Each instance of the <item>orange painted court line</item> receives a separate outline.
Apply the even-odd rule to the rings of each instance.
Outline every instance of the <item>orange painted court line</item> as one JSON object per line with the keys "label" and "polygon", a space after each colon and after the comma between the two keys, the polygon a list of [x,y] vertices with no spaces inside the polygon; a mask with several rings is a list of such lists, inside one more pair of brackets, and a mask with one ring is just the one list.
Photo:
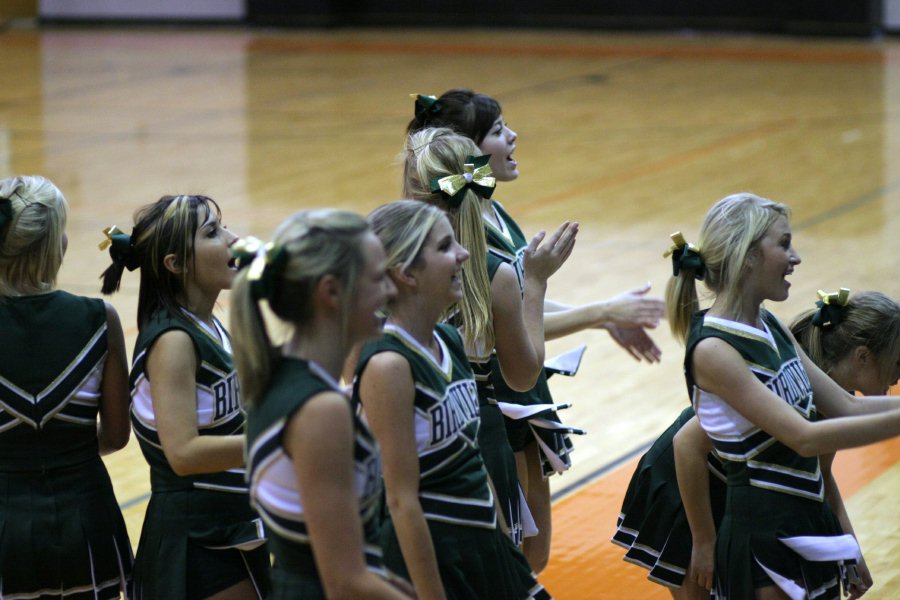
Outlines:
{"label": "orange painted court line", "polygon": [[[553,538],[550,565],[540,576],[541,581],[557,600],[664,600],[672,598],[665,588],[646,580],[647,570],[623,561],[624,549],[610,542],[627,485],[639,459],[636,458],[553,505]],[[832,467],[844,498],[848,498],[895,464],[900,458],[900,439],[894,439],[875,445],[839,452]]]}
{"label": "orange painted court line", "polygon": [[554,503],[551,558],[549,566],[540,576],[540,581],[557,600],[634,600],[638,598],[648,600],[664,600],[672,597],[664,587],[646,581],[646,570],[623,561],[624,549],[609,542],[613,534],[624,494],[639,458],[635,458],[573,494]]}

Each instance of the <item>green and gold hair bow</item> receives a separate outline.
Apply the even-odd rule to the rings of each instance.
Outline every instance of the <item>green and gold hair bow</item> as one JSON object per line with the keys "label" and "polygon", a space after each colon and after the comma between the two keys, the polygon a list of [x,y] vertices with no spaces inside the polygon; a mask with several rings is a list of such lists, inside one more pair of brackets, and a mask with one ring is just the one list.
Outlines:
{"label": "green and gold hair bow", "polygon": [[700,253],[700,249],[692,244],[687,242],[681,232],[677,231],[670,236],[673,242],[673,246],[663,254],[664,258],[672,255],[673,275],[677,277],[682,269],[689,271],[693,271],[695,279],[701,280],[704,278],[706,269],[705,264]]}
{"label": "green and gold hair bow", "polygon": [[282,268],[287,256],[282,246],[273,252],[274,246],[273,242],[264,243],[255,237],[251,236],[237,240],[229,249],[236,260],[236,265],[239,270],[248,268],[247,278],[250,283],[252,296],[256,299],[271,299],[275,289],[275,277]]}
{"label": "green and gold hair bow", "polygon": [[410,94],[410,97],[415,100],[414,109],[414,115],[417,119],[422,115],[427,112],[434,114],[440,113],[442,106],[441,102],[434,95]]}
{"label": "green and gold hair bow", "polygon": [[98,244],[98,248],[102,251],[108,248],[111,257],[114,263],[122,265],[130,271],[133,271],[140,266],[139,261],[132,242],[132,236],[124,233],[117,226],[113,225],[102,230],[106,237]]}
{"label": "green and gold hair bow", "polygon": [[430,188],[433,193],[440,191],[451,207],[458,208],[465,196],[465,189],[471,189],[484,198],[490,198],[496,185],[496,180],[492,175],[492,170],[488,164],[490,155],[483,155],[478,157],[466,156],[463,173],[439,178],[432,178],[430,182]]}
{"label": "green and gold hair bow", "polygon": [[817,309],[811,320],[811,324],[824,328],[828,328],[838,325],[843,320],[846,307],[849,301],[850,292],[849,288],[841,288],[838,292],[827,293],[821,290],[817,292],[819,299],[816,303]]}
{"label": "green and gold hair bow", "polygon": [[11,222],[13,217],[11,200],[8,198],[0,198],[0,227],[2,227],[9,222]]}

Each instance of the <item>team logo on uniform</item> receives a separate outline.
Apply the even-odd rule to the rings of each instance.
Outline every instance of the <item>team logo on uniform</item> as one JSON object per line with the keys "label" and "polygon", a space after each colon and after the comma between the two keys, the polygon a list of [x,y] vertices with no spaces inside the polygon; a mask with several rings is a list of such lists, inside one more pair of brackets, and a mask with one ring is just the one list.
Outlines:
{"label": "team logo on uniform", "polygon": [[431,445],[437,445],[463,430],[473,427],[473,439],[479,423],[479,413],[477,387],[475,381],[468,379],[452,383],[447,389],[442,402],[430,408],[429,413],[431,425]]}
{"label": "team logo on uniform", "polygon": [[216,421],[230,416],[240,410],[239,389],[239,384],[236,373],[232,372],[229,376],[216,382],[212,387],[214,404],[214,420]]}
{"label": "team logo on uniform", "polygon": [[800,360],[795,358],[783,364],[778,374],[765,384],[768,388],[791,405],[805,413],[809,412],[813,391],[808,376]]}

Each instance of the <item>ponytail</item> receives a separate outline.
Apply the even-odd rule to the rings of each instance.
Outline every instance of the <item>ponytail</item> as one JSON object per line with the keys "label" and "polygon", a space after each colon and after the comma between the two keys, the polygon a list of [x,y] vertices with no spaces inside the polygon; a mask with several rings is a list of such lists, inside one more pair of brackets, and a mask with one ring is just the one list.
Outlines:
{"label": "ponytail", "polygon": [[242,401],[249,407],[255,406],[267,388],[272,375],[277,352],[270,339],[260,305],[253,292],[253,282],[248,279],[249,269],[244,269],[236,276],[231,292],[230,329],[232,336],[241,342],[233,347],[234,362],[240,378]]}

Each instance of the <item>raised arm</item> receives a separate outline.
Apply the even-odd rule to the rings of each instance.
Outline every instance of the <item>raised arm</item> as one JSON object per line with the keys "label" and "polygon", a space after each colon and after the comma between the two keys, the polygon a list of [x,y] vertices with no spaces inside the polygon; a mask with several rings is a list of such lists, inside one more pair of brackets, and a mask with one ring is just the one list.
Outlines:
{"label": "raised arm", "polygon": [[[545,340],[551,340],[590,328],[602,328],[608,331],[612,339],[636,360],[653,363],[660,361],[661,351],[645,329],[655,328],[664,315],[665,305],[662,299],[645,296],[651,289],[649,284],[607,300],[580,305],[569,305],[547,299],[544,303],[544,318]],[[626,314],[630,310],[633,317],[615,320],[615,314]]]}
{"label": "raised arm", "polygon": [[623,328],[656,328],[664,315],[665,305],[663,299],[647,296],[651,288],[649,283],[642,287],[622,293],[608,299],[576,306],[568,306],[555,303],[545,304],[546,320],[547,339],[553,339],[587,328],[605,327],[610,324]]}
{"label": "raised arm", "polygon": [[[900,409],[874,414],[828,419],[811,423],[761,383],[748,369],[739,353],[730,345],[718,338],[706,338],[697,345],[692,357],[695,379],[700,387],[720,397],[745,418],[802,456],[815,456],[847,448],[865,445],[900,435]],[[817,403],[820,401],[820,392],[828,401],[826,406],[830,407],[834,389],[849,396],[833,383],[828,385],[812,372],[810,376]]]}
{"label": "raised arm", "polygon": [[700,425],[698,418],[694,416],[676,434],[673,441],[678,487],[692,536],[692,549],[690,566],[688,577],[706,590],[710,590],[713,582],[716,532],[709,493],[709,474],[707,464],[707,456],[712,449],[712,443]]}
{"label": "raised arm", "polygon": [[216,436],[199,436],[197,421],[197,385],[195,379],[197,359],[192,341],[187,333],[177,330],[171,330],[161,335],[151,347],[147,361],[147,368],[157,429],[162,447],[167,460],[175,473],[182,476],[199,473],[213,473],[239,467],[244,464],[244,435]]}
{"label": "raised arm", "polygon": [[106,310],[107,332],[107,354],[103,369],[99,403],[98,438],[100,454],[104,455],[123,448],[128,442],[131,429],[129,414],[130,398],[128,379],[128,371],[123,330],[116,310],[108,303],[104,303]]}
{"label": "raised arm", "polygon": [[420,475],[414,427],[414,406],[415,390],[409,364],[401,355],[391,352],[383,352],[371,357],[360,376],[359,393],[368,423],[381,448],[387,503],[405,563],[417,593],[424,600],[446,600],[432,540],[419,497]]}
{"label": "raised arm", "polygon": [[495,346],[503,378],[513,390],[526,391],[534,386],[543,366],[545,355],[544,306],[548,279],[565,261],[571,254],[578,231],[578,224],[565,222],[549,238],[542,231],[535,235],[524,252],[523,265],[525,274],[524,291],[520,297],[514,271],[507,265],[501,265],[491,283],[493,321],[494,325]]}
{"label": "raised arm", "polygon": [[303,497],[304,512],[317,568],[327,597],[331,599],[370,598],[374,600],[407,600],[411,598],[368,569],[364,560],[363,531],[359,516],[359,507],[353,479],[353,435],[352,414],[347,398],[329,391],[311,398],[302,409],[291,418],[286,427],[284,446],[291,458]]}

